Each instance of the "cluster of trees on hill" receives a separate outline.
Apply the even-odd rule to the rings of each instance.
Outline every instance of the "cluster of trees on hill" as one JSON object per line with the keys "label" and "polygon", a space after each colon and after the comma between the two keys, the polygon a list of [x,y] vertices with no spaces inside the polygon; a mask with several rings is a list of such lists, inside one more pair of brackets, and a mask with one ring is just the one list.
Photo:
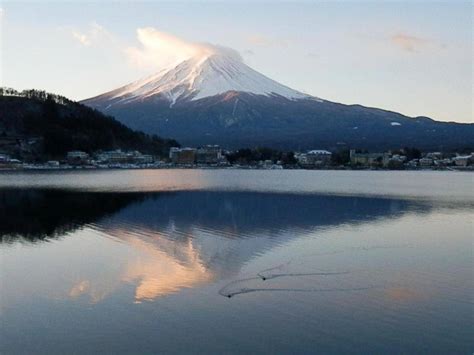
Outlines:
{"label": "cluster of trees on hill", "polygon": [[167,155],[170,147],[180,145],[174,140],[161,138],[155,135],[151,136],[141,132],[133,131],[112,117],[107,116],[96,110],[58,95],[52,94],[37,90],[27,90],[20,92],[10,89],[2,88],[0,99],[0,109],[2,113],[0,120],[0,136],[12,136],[41,137],[42,145],[38,150],[36,156],[46,159],[61,158],[70,150],[81,150],[90,153],[100,150],[119,149],[130,149],[161,156]]}
{"label": "cluster of trees on hill", "polygon": [[43,90],[27,89],[29,90],[18,91],[12,88],[4,87],[0,87],[0,96],[15,96],[28,98],[32,99],[36,99],[42,101],[51,100],[59,104],[65,105],[74,103],[75,102],[63,96],[47,92]]}

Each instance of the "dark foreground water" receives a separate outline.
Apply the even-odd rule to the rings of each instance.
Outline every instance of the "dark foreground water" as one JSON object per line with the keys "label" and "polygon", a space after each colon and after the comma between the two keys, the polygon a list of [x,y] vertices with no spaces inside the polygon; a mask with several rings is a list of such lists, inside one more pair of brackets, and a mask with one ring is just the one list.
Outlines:
{"label": "dark foreground water", "polygon": [[104,171],[0,175],[0,353],[193,353],[431,353],[470,354],[474,351],[474,294],[473,267],[474,175],[449,172],[369,172],[156,170],[152,171]]}

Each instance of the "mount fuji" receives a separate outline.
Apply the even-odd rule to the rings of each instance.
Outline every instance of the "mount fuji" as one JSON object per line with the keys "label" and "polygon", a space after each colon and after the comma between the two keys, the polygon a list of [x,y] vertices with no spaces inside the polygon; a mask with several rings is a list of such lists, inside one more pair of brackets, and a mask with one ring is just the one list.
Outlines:
{"label": "mount fuji", "polygon": [[413,146],[426,149],[453,149],[474,146],[474,124],[438,122],[426,117],[411,118],[394,112],[357,105],[346,105],[325,100],[294,90],[271,79],[247,66],[237,52],[228,48],[209,45],[205,50],[169,68],[164,69],[150,76],[109,92],[83,101],[87,105],[113,116],[129,127],[165,137],[171,137],[186,145],[218,144],[228,148],[266,146],[285,149],[332,148],[343,146],[372,149],[386,149]]}

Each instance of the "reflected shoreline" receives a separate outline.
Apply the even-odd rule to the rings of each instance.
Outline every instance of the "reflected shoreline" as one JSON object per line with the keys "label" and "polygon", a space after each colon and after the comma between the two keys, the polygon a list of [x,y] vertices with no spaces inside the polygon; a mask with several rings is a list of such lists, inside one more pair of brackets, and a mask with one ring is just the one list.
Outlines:
{"label": "reflected shoreline", "polygon": [[283,228],[304,231],[346,223],[360,224],[379,219],[399,217],[407,213],[427,213],[436,208],[472,208],[471,204],[430,203],[389,198],[376,198],[311,194],[288,194],[290,193],[208,191],[164,192],[83,192],[54,189],[0,189],[0,215],[5,216],[0,224],[0,242],[12,241],[19,239],[32,242],[61,237],[87,225],[94,225],[100,229],[120,229],[120,225],[132,225],[152,233],[166,232],[170,227],[170,223],[174,224],[174,228],[185,231],[197,227],[203,230],[221,230],[224,236],[241,236],[252,235],[257,229],[266,230],[270,236]]}

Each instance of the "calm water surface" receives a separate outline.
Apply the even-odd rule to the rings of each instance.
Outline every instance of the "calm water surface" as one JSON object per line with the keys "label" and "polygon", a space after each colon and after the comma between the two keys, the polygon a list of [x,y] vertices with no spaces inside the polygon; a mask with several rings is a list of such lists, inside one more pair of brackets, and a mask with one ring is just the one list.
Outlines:
{"label": "calm water surface", "polygon": [[97,171],[18,173],[0,173],[0,353],[187,353],[191,352],[208,353],[415,353],[472,354],[474,347],[474,280],[473,268],[474,174],[443,172],[271,171],[221,170],[134,170],[130,171]]}

